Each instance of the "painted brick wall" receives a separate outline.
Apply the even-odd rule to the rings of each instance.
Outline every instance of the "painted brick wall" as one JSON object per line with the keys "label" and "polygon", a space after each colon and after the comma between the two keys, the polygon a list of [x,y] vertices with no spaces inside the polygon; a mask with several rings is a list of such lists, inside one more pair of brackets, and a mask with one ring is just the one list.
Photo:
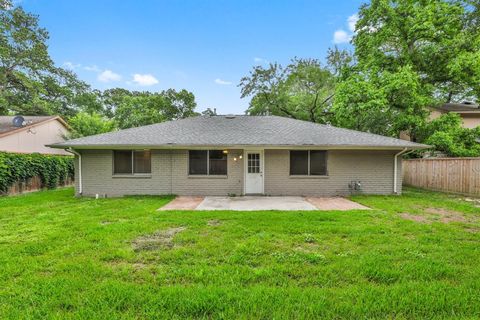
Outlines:
{"label": "painted brick wall", "polygon": [[[289,176],[289,150],[265,150],[265,193],[268,195],[317,195],[322,196],[345,195],[351,194],[348,187],[349,182],[353,180],[361,180],[363,193],[372,194],[388,194],[393,193],[394,152],[386,151],[355,151],[333,150],[329,151],[327,163],[328,171],[328,177],[293,177]],[[401,192],[401,165],[399,165],[398,172],[398,191]]]}
{"label": "painted brick wall", "polygon": [[[82,171],[83,195],[88,196],[100,195],[110,197],[138,194],[144,195],[167,194],[190,195],[223,195],[232,194],[241,195],[243,187],[243,168],[242,161],[233,161],[234,157],[241,153],[241,151],[229,150],[228,159],[228,175],[224,177],[194,177],[188,176],[188,150],[152,150],[152,172],[149,177],[127,176],[113,176],[112,150],[82,150]],[[76,191],[78,188],[78,159],[76,159]]]}
{"label": "painted brick wall", "polygon": [[[188,150],[152,150],[152,174],[149,178],[129,177],[116,177],[112,175],[112,150],[82,150],[83,189],[83,195],[90,196],[97,194],[107,197],[138,194],[216,195],[243,194],[244,176],[243,161],[238,158],[242,150],[229,150],[228,159],[228,177],[194,177],[188,176]],[[343,195],[349,194],[348,183],[353,180],[361,180],[364,193],[379,194],[388,194],[393,193],[393,155],[398,151],[328,151],[328,166],[329,176],[324,178],[307,177],[301,178],[289,176],[289,150],[265,150],[265,194],[270,195],[315,195],[320,196]],[[401,161],[399,161],[398,176],[398,191],[401,192]],[[76,159],[76,190],[78,190],[78,159]],[[232,160],[236,156],[238,161]]]}

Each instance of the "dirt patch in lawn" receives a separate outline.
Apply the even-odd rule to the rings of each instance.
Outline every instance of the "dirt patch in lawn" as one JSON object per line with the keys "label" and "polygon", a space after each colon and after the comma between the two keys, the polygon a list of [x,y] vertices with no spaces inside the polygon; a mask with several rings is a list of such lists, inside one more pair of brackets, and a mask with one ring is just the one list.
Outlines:
{"label": "dirt patch in lawn", "polygon": [[480,232],[480,228],[474,227],[467,227],[463,229],[465,230],[465,231],[470,233],[474,233],[475,234]]}
{"label": "dirt patch in lawn", "polygon": [[435,221],[444,223],[457,222],[469,222],[462,212],[455,211],[442,208],[436,208],[430,207],[428,208],[422,208],[425,214],[423,215],[416,215],[408,213],[400,213],[400,216],[404,219],[421,223],[430,223]]}
{"label": "dirt patch in lawn", "polygon": [[430,222],[425,216],[419,215],[415,215],[407,213],[401,213],[400,216],[404,219],[417,222],[424,223],[430,223]]}
{"label": "dirt patch in lawn", "polygon": [[127,219],[118,219],[116,220],[104,220],[99,223],[102,225],[109,225],[115,223],[121,223],[127,221]]}
{"label": "dirt patch in lawn", "polygon": [[221,221],[217,219],[212,219],[214,220],[209,220],[207,223],[208,226],[218,226],[222,224],[222,222]]}
{"label": "dirt patch in lawn", "polygon": [[435,215],[440,218],[440,221],[444,223],[455,222],[463,222],[467,221],[463,214],[459,212],[451,210],[449,210],[441,208],[426,208],[424,212]]}
{"label": "dirt patch in lawn", "polygon": [[480,208],[480,198],[467,198],[461,199],[462,198],[458,199],[461,200],[472,203],[475,207]]}
{"label": "dirt patch in lawn", "polygon": [[185,227],[178,227],[176,228],[168,228],[170,229],[156,231],[155,233],[142,236],[137,238],[132,242],[132,246],[135,251],[140,251],[155,250],[161,248],[169,248],[173,247],[173,239],[175,235],[185,230]]}

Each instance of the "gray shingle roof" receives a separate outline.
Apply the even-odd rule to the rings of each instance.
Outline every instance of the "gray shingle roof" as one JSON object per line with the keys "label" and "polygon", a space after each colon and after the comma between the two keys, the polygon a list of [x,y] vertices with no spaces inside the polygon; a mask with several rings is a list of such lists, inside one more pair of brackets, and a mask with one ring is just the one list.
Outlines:
{"label": "gray shingle roof", "polygon": [[224,147],[245,146],[263,146],[267,147],[296,146],[305,146],[379,148],[409,148],[414,149],[427,147],[427,146],[393,138],[367,133],[281,117],[275,116],[240,116],[214,116],[208,117],[202,116],[166,122],[71,140],[53,145],[55,147],[89,148],[150,147],[171,147],[220,146]]}

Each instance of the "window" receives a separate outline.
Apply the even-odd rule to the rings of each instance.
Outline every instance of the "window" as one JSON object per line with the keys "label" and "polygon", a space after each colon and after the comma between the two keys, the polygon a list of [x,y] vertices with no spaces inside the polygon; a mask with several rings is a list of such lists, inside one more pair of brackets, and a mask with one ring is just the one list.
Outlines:
{"label": "window", "polygon": [[132,174],[132,152],[130,151],[114,151],[114,173],[117,174]]}
{"label": "window", "polygon": [[209,174],[212,175],[226,175],[227,173],[227,154],[222,151],[223,150],[211,150],[207,153],[209,153]]}
{"label": "window", "polygon": [[146,150],[142,150],[144,151],[133,151],[134,159],[134,173],[145,174],[151,173],[151,156],[150,151]]}
{"label": "window", "polygon": [[290,175],[308,175],[308,151],[290,151]]}
{"label": "window", "polygon": [[327,175],[327,155],[326,151],[322,150],[291,150],[290,153],[290,175]]}
{"label": "window", "polygon": [[114,158],[113,164],[114,168],[114,174],[151,174],[151,152],[148,150],[115,150],[113,154]]}
{"label": "window", "polygon": [[309,151],[310,155],[310,175],[327,175],[327,162],[326,151],[316,150],[311,150]]}
{"label": "window", "polygon": [[247,163],[248,173],[260,173],[260,154],[258,153],[250,153],[248,154]]}
{"label": "window", "polygon": [[189,150],[189,175],[227,175],[227,153],[222,150]]}

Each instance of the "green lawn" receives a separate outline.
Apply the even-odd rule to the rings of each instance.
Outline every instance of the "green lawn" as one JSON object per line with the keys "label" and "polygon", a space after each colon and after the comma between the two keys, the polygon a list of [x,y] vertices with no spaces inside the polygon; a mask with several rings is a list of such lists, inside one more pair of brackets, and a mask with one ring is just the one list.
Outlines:
{"label": "green lawn", "polygon": [[0,318],[86,318],[262,318],[266,319],[303,318],[480,318],[480,208],[460,197],[409,189],[401,196],[358,196],[354,199],[375,209],[370,211],[328,212],[282,212],[274,211],[252,212],[168,212],[155,210],[172,199],[167,197],[134,197],[118,199],[74,199],[72,188],[0,198]]}

